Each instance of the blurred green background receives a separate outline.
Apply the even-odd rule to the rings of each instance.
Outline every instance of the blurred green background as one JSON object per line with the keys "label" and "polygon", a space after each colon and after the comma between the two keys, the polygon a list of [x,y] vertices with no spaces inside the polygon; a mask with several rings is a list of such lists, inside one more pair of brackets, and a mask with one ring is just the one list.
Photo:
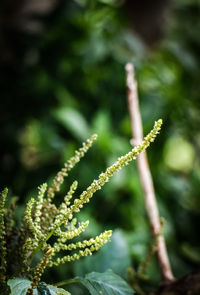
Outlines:
{"label": "blurred green background", "polygon": [[[11,194],[20,196],[18,215],[29,197],[36,194],[36,187],[45,181],[49,181],[85,139],[94,133],[98,133],[98,140],[80,164],[73,170],[56,199],[58,204],[74,178],[79,181],[79,193],[95,178],[120,156],[130,150],[131,129],[127,105],[124,67],[127,62],[133,62],[136,68],[141,108],[145,135],[152,127],[155,119],[162,118],[164,122],[161,134],[148,150],[148,154],[161,216],[167,220],[164,230],[170,258],[175,276],[179,277],[197,268],[200,263],[200,170],[199,164],[200,138],[200,37],[200,0],[151,1],[93,0],[42,0],[12,1],[2,0],[0,5],[1,51],[0,58],[1,86],[0,124],[1,128],[0,145],[0,187],[8,186]],[[52,270],[46,274],[46,281],[57,281],[92,271],[103,271],[110,268],[126,278],[128,265],[137,268],[139,261],[144,257],[151,242],[151,235],[144,207],[143,198],[135,162],[116,175],[91,201],[80,213],[79,220],[90,220],[89,230],[83,235],[88,237],[98,234],[105,229],[115,229],[112,241],[93,257]],[[155,258],[149,266],[150,285],[156,284],[161,276]],[[74,294],[84,294],[77,290]]]}

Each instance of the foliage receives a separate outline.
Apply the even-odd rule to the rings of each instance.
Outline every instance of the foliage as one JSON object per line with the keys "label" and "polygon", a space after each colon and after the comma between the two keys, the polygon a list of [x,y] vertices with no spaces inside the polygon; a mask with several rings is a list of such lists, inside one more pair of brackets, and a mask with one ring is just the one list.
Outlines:
{"label": "foliage", "polygon": [[[110,270],[103,273],[97,273],[93,272],[87,275],[83,278],[77,277],[71,280],[65,282],[61,282],[60,285],[65,285],[73,283],[80,283],[86,287],[89,291],[91,295],[97,295],[102,294],[109,295],[113,294],[120,295],[131,295],[135,293],[126,282]],[[39,282],[37,289],[33,289],[33,295],[46,295],[44,294],[53,295],[57,294],[62,295],[70,295],[70,293],[63,289],[55,287],[56,286],[47,285],[43,282]],[[9,285],[11,289],[11,295],[19,294],[20,295],[25,295],[28,289],[31,285],[31,281],[24,279],[15,279],[7,281]]]}
{"label": "foliage", "polygon": [[129,295],[134,294],[134,292],[127,283],[118,276],[115,274],[110,270],[107,271],[103,273],[97,273],[93,272],[85,276],[85,278],[81,278],[79,277],[75,278],[75,280],[82,283],[89,290],[92,295],[96,295],[103,294],[107,295],[112,294],[121,295],[125,294]]}
{"label": "foliage", "polygon": [[[14,295],[16,294],[23,295],[27,294],[27,291],[30,287],[31,289],[31,282],[30,280],[17,278],[18,279],[13,279],[8,281],[8,285],[9,285],[11,291],[10,295]],[[70,293],[63,289],[54,287],[55,286],[47,285],[43,282],[39,282],[37,289],[34,289],[33,291],[33,295],[39,295],[43,294],[54,295],[58,294],[63,295],[70,295]]]}
{"label": "foliage", "polygon": [[[46,181],[44,176],[49,175],[49,183],[58,169],[74,152],[83,140],[96,131],[99,137],[95,151],[88,154],[88,161],[83,160],[69,177],[69,184],[74,179],[79,179],[78,194],[102,171],[112,163],[116,155],[125,154],[130,149],[127,138],[131,138],[131,134],[126,102],[124,65],[127,61],[135,64],[144,129],[146,133],[159,113],[165,123],[161,137],[148,154],[160,213],[166,220],[164,231],[170,258],[175,276],[179,277],[199,267],[200,242],[199,237],[200,209],[200,171],[199,167],[200,143],[200,104],[199,23],[199,0],[184,0],[162,1],[166,7],[166,13],[160,24],[155,26],[164,28],[164,32],[159,42],[150,47],[144,43],[139,34],[134,32],[137,28],[136,19],[144,19],[145,23],[141,30],[152,27],[152,11],[157,12],[156,4],[161,1],[152,1],[149,10],[144,3],[142,9],[128,9],[129,16],[124,8],[123,3],[130,2],[139,4],[139,1],[124,1],[70,0],[60,2],[53,11],[43,17],[43,14],[25,15],[30,22],[37,21],[39,30],[35,32],[28,30],[32,25],[24,25],[21,18],[23,14],[13,11],[16,5],[2,16],[2,42],[5,53],[1,51],[1,96],[0,119],[1,130],[0,159],[1,188],[8,186],[11,194],[20,196],[16,213],[16,223],[19,224],[24,205],[29,198],[35,195],[35,186]],[[151,243],[150,231],[145,213],[141,189],[136,167],[130,165],[125,169],[120,171],[102,191],[97,192],[97,198],[79,214],[80,221],[90,220],[90,225],[82,235],[87,239],[100,233],[106,228],[119,229],[122,234],[129,263],[137,271],[139,263],[145,256]],[[45,281],[51,282],[79,275],[83,276],[95,266],[94,270],[100,272],[104,267],[104,260],[99,259],[98,268],[93,262],[94,255],[86,259],[70,263],[44,273]],[[148,290],[152,289],[160,279],[157,263],[154,259],[149,265],[148,272],[149,277]],[[103,250],[105,256],[110,254],[109,245],[117,245],[113,236]],[[116,273],[127,275],[120,267],[118,273],[115,267],[117,263],[113,256],[112,266]],[[65,187],[57,194],[56,203],[61,202]],[[3,0],[8,5],[15,2]],[[15,24],[18,15],[20,24]],[[74,294],[79,294],[79,290],[75,289]],[[27,3],[36,3],[31,0]]]}
{"label": "foliage", "polygon": [[[162,124],[162,120],[158,120],[155,124],[153,129],[144,139],[142,143],[120,158],[103,173],[100,174],[98,179],[93,181],[89,187],[80,194],[79,198],[75,198],[71,205],[71,201],[77,187],[77,181],[73,182],[62,203],[57,207],[52,201],[68,173],[80,160],[85,154],[96,138],[95,134],[82,146],[57,174],[48,190],[47,189],[47,184],[40,185],[37,199],[31,198],[28,202],[23,217],[20,228],[16,228],[13,219],[14,210],[10,215],[11,205],[6,209],[5,204],[8,191],[6,189],[2,192],[0,202],[0,226],[1,236],[0,243],[1,275],[0,282],[2,291],[6,289],[7,280],[13,277],[20,277],[31,278],[31,282],[18,279],[10,280],[9,285],[13,294],[17,291],[27,295],[37,294],[36,288],[41,293],[40,289],[50,289],[49,293],[53,294],[53,288],[39,285],[42,275],[47,267],[57,266],[64,263],[76,260],[84,256],[92,255],[93,252],[98,250],[110,239],[112,232],[111,230],[104,232],[95,238],[74,243],[68,243],[68,241],[79,235],[85,230],[89,223],[88,221],[80,223],[76,228],[76,219],[73,219],[75,213],[79,213],[84,204],[89,202],[95,192],[100,189],[117,172],[123,167],[136,158],[136,156],[147,148],[159,132]],[[116,280],[119,284],[119,295],[122,287],[124,294],[129,294],[131,289],[127,285],[127,290],[123,289],[124,282],[119,280],[116,276],[109,272],[105,274],[108,281],[105,285],[97,288],[105,288],[108,283],[112,285],[106,287],[109,294],[109,289],[117,288],[113,284]],[[89,284],[96,285],[102,285],[101,280],[104,278],[99,275],[99,282],[96,279],[98,275],[90,275],[84,279],[79,279],[87,288]],[[40,250],[45,254],[42,259],[36,266],[32,266],[33,260]],[[78,252],[55,258],[55,255],[62,251],[71,251],[80,249]],[[91,294],[95,294],[94,291],[96,287],[89,287]],[[14,257],[18,257],[14,264]],[[55,291],[56,294],[63,291]],[[50,240],[54,236],[53,242]],[[47,194],[45,199],[46,190]]]}

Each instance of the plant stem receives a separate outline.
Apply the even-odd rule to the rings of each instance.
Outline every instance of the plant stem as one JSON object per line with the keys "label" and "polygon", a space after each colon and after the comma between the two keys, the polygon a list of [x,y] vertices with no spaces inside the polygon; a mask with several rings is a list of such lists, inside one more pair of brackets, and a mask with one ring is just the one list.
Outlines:
{"label": "plant stem", "polygon": [[55,284],[56,287],[58,287],[70,284],[76,283],[79,281],[75,279],[71,279],[66,281],[62,281],[60,282]]}
{"label": "plant stem", "polygon": [[[139,172],[139,175],[143,191],[146,210],[149,221],[152,231],[153,236],[156,237],[158,234],[157,243],[157,255],[161,273],[163,281],[170,281],[174,280],[167,252],[164,238],[161,232],[161,227],[159,214],[158,210],[152,178],[148,162],[146,151],[145,151],[137,156],[137,164]],[[128,90],[128,104],[131,122],[132,134],[133,138],[131,142],[134,146],[139,144],[143,139],[143,133],[142,122],[140,113],[139,109],[139,105],[137,89],[137,83],[134,77],[134,68],[132,64],[128,63],[125,68],[127,77],[126,81]]]}

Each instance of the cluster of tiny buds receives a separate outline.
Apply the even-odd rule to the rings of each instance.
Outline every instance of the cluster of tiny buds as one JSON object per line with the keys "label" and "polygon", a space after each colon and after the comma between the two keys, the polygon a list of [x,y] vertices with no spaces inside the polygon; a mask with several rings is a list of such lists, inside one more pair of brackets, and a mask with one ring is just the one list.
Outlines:
{"label": "cluster of tiny buds", "polygon": [[87,143],[83,143],[82,147],[78,150],[75,152],[75,156],[70,159],[66,164],[65,162],[64,168],[61,169],[58,173],[53,181],[53,184],[49,187],[48,192],[48,197],[50,201],[54,196],[56,191],[57,193],[60,189],[60,187],[64,180],[64,176],[65,178],[67,176],[69,171],[76,165],[85,154],[91,146],[94,141],[96,140],[97,136],[98,135],[94,134],[85,142]]}
{"label": "cluster of tiny buds", "polygon": [[6,234],[4,220],[4,216],[6,212],[5,205],[6,198],[8,193],[8,189],[6,187],[0,195],[0,251],[1,255],[0,260],[0,285],[2,282],[2,285],[5,284],[6,278],[6,268],[7,264],[6,259],[7,252],[6,247],[6,242],[5,238]]}
{"label": "cluster of tiny buds", "polygon": [[40,235],[41,229],[40,225],[42,210],[41,212],[43,205],[44,195],[47,189],[47,185],[45,182],[43,185],[39,186],[39,190],[38,199],[36,203],[35,212],[35,219],[34,224],[36,235]]}
{"label": "cluster of tiny buds", "polygon": [[70,204],[70,202],[69,202],[72,197],[74,193],[77,188],[78,182],[76,181],[74,181],[71,186],[69,191],[67,195],[65,196],[64,201],[60,206],[58,210],[59,213],[58,214],[55,219],[54,224],[54,230],[55,230],[60,227],[60,225],[64,223],[66,220],[67,219],[71,220],[73,218],[72,214],[69,214],[69,210],[67,210],[67,208]]}
{"label": "cluster of tiny buds", "polygon": [[27,204],[24,216],[24,220],[25,224],[27,224],[28,227],[34,237],[34,239],[32,239],[32,247],[37,246],[38,242],[38,237],[37,235],[38,233],[35,226],[32,216],[32,212],[33,206],[35,202],[35,199],[31,198],[29,202]]}
{"label": "cluster of tiny buds", "polygon": [[78,213],[85,203],[88,203],[90,199],[97,190],[100,190],[103,185],[110,180],[111,177],[123,167],[127,165],[131,161],[135,159],[138,154],[145,150],[156,137],[156,136],[159,132],[161,128],[162,123],[161,119],[156,122],[155,122],[153,130],[147,135],[139,146],[135,147],[127,154],[121,157],[110,167],[103,173],[100,174],[98,180],[94,180],[90,186],[81,194],[79,199],[75,199],[73,205],[69,208],[68,212],[68,216],[72,216],[73,212],[74,212]]}
{"label": "cluster of tiny buds", "polygon": [[54,249],[52,248],[50,248],[45,254],[42,260],[39,264],[35,271],[31,285],[31,286],[32,287],[27,290],[26,295],[29,295],[33,293],[33,289],[37,288],[38,284],[45,269],[49,261],[54,253]]}
{"label": "cluster of tiny buds", "polygon": [[81,233],[85,231],[85,230],[89,224],[89,221],[84,222],[80,223],[78,228],[74,228],[73,230],[65,231],[66,232],[61,231],[60,227],[55,233],[55,235],[59,236],[58,241],[57,239],[58,243],[64,243],[68,240],[72,239],[77,236],[81,234]]}
{"label": "cluster of tiny buds", "polygon": [[110,238],[112,234],[112,230],[108,230],[96,237],[95,239],[93,238],[75,243],[68,244],[68,245],[60,243],[55,244],[54,247],[55,252],[59,252],[60,250],[64,250],[68,251],[75,250],[78,248],[86,248],[83,250],[81,250],[77,253],[72,254],[74,255],[67,255],[61,258],[57,258],[56,261],[50,261],[48,265],[50,267],[54,266],[58,266],[60,264],[65,263],[71,261],[77,260],[84,256],[92,255],[92,252],[99,250],[103,245],[107,243]]}
{"label": "cluster of tiny buds", "polygon": [[64,198],[64,203],[66,206],[66,207],[70,205],[70,201],[73,195],[77,188],[78,184],[78,182],[76,181],[74,181],[71,186],[69,192],[67,194]]}

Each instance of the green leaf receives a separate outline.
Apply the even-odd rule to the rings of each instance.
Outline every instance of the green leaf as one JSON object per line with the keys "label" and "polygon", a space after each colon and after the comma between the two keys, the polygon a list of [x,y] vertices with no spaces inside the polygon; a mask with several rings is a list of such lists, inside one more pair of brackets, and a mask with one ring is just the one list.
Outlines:
{"label": "green leaf", "polygon": [[126,282],[120,277],[114,273],[110,270],[105,271],[107,272],[101,273],[93,272],[89,274],[86,275],[85,278],[77,277],[74,279],[76,280],[86,287],[92,295],[130,295],[134,294],[134,292]]}
{"label": "green leaf", "polygon": [[[12,279],[8,281],[8,284],[11,290],[11,291],[10,295],[25,295],[27,291],[31,286],[31,281],[26,279],[20,278],[15,278],[17,279]],[[41,295],[38,292],[38,290],[34,289],[33,294],[36,295]]]}
{"label": "green leaf", "polygon": [[49,289],[49,285],[48,287],[47,284],[43,282],[40,282],[38,285],[37,289],[40,295],[56,295],[56,294],[53,290],[52,293]]}
{"label": "green leaf", "polygon": [[56,293],[56,294],[61,295],[69,295],[72,294],[67,291],[61,288],[58,288],[54,286],[50,285],[48,285],[49,290]]}
{"label": "green leaf", "polygon": [[[10,295],[26,295],[27,290],[31,287],[31,281],[26,279],[18,278],[7,281],[9,282],[8,283],[8,284],[11,290],[11,291]],[[71,294],[67,291],[61,288],[58,288],[51,285],[47,285],[46,283],[42,282],[41,281],[38,285],[38,288],[33,290],[33,294],[36,295],[69,295]]]}
{"label": "green leaf", "polygon": [[170,137],[165,145],[164,154],[164,159],[167,166],[171,169],[175,171],[180,171],[188,173],[188,172],[192,171],[194,164],[195,154],[194,147],[186,140],[184,138],[177,135],[174,135]]}
{"label": "green leaf", "polygon": [[72,108],[63,108],[55,111],[55,116],[60,123],[66,128],[79,140],[84,140],[90,136],[90,129],[88,125],[86,120],[84,118],[79,112]]}

